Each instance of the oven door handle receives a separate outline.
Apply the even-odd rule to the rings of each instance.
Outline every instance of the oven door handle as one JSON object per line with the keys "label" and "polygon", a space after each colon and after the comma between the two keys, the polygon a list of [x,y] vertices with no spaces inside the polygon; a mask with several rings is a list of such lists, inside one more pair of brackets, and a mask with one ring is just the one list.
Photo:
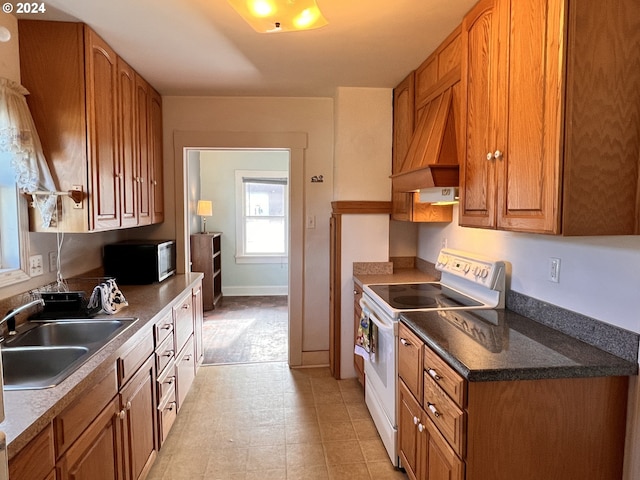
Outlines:
{"label": "oven door handle", "polygon": [[392,331],[395,329],[394,328],[393,324],[390,325],[376,317],[374,314],[369,313],[369,319],[377,326],[379,330],[388,331]]}

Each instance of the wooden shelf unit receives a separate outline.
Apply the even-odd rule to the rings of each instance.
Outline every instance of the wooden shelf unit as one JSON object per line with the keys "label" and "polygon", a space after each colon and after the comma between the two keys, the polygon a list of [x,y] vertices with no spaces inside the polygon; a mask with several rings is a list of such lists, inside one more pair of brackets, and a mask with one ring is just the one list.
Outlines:
{"label": "wooden shelf unit", "polygon": [[192,271],[204,273],[202,298],[204,310],[213,310],[222,298],[221,256],[221,233],[216,232],[212,233],[200,233],[191,235],[191,253]]}

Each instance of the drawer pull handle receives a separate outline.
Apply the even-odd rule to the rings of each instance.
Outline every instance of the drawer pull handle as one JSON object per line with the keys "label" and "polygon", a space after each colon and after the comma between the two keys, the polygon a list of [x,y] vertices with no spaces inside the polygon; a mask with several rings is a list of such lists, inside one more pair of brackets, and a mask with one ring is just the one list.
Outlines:
{"label": "drawer pull handle", "polygon": [[400,343],[405,346],[411,346],[412,344],[410,342],[403,338],[400,338]]}
{"label": "drawer pull handle", "polygon": [[166,330],[168,330],[172,328],[172,325],[170,324],[166,324],[162,326],[161,329]]}
{"label": "drawer pull handle", "polygon": [[166,410],[171,411],[173,410],[176,405],[176,402],[170,402],[167,406]]}
{"label": "drawer pull handle", "polygon": [[428,407],[429,410],[433,413],[435,417],[440,417],[441,413],[437,411],[435,404],[431,403],[427,403]]}
{"label": "drawer pull handle", "polygon": [[166,352],[162,354],[162,356],[167,357],[172,357],[174,355],[174,351],[173,350],[170,350],[166,351]]}
{"label": "drawer pull handle", "polygon": [[182,307],[182,309],[187,310],[191,307],[190,306],[189,304],[183,304]]}
{"label": "drawer pull handle", "polygon": [[428,370],[429,375],[435,380],[437,381],[441,380],[441,378],[434,369],[430,368]]}

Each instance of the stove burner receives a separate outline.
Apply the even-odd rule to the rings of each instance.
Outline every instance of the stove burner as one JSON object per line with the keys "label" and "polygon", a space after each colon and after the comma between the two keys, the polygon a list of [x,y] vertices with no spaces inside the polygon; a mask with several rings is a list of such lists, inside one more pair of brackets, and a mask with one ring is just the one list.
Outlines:
{"label": "stove burner", "polygon": [[406,295],[393,297],[393,301],[396,305],[403,306],[422,308],[426,308],[436,304],[435,298],[422,295],[414,294],[412,295]]}

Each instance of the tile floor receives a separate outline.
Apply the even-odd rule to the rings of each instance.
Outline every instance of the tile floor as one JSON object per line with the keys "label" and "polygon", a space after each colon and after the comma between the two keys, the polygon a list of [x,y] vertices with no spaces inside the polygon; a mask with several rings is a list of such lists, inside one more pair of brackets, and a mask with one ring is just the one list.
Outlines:
{"label": "tile floor", "polygon": [[392,467],[363,400],[362,388],[356,380],[336,380],[331,377],[327,368],[291,369],[283,362],[202,366],[171,431],[157,458],[147,480],[196,480],[200,479],[249,480],[254,479],[267,480],[280,479],[310,480],[323,479],[368,480],[407,479],[406,475]]}

